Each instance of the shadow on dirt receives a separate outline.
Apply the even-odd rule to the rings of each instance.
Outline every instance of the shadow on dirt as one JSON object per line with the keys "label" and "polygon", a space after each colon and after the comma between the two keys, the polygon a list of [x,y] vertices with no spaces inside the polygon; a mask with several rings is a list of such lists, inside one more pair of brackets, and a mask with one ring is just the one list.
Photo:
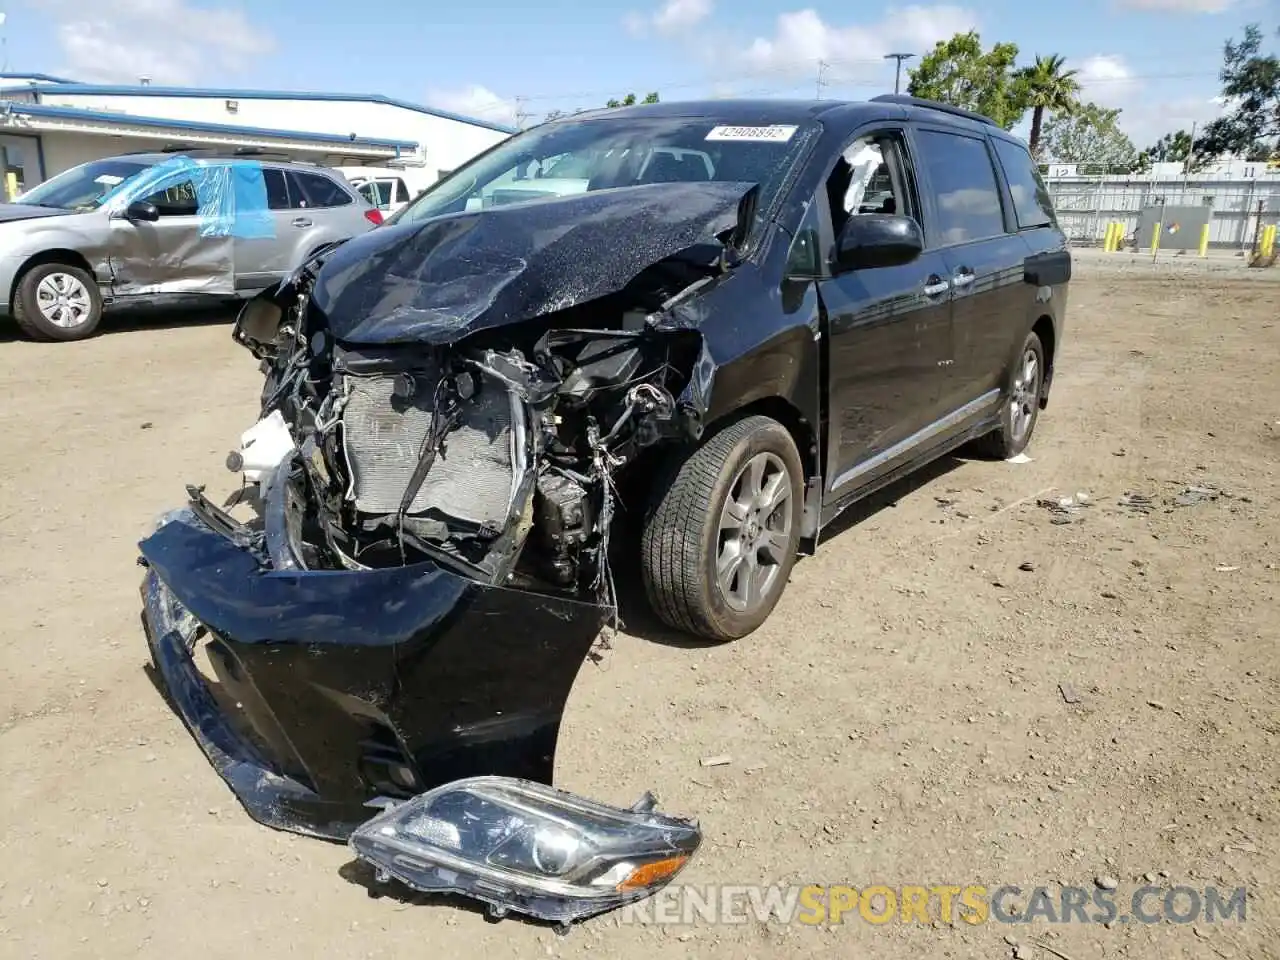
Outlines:
{"label": "shadow on dirt", "polygon": [[[99,326],[93,337],[132,333],[144,334],[149,331],[216,325],[231,325],[235,321],[240,304],[219,304],[212,306],[184,307],[163,306],[143,307],[107,311],[103,316]],[[0,343],[26,341],[25,337],[11,318],[0,318]]]}
{"label": "shadow on dirt", "polygon": [[[644,593],[638,546],[642,519],[635,512],[618,516],[611,553],[619,601],[619,610],[625,632],[651,642],[685,648],[717,646],[720,642],[681,633],[667,626],[653,612]],[[963,448],[954,455],[944,456],[852,505],[823,529],[820,543],[825,544],[885,510],[896,507],[899,502],[953,471],[966,462],[967,448]],[[802,555],[792,572],[792,579],[805,577],[806,557]]]}

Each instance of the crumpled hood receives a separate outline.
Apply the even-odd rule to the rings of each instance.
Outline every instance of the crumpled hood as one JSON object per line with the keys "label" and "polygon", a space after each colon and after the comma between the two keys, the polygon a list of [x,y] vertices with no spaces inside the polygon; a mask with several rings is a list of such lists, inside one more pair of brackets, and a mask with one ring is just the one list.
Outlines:
{"label": "crumpled hood", "polygon": [[412,342],[440,344],[454,342],[479,330],[519,322],[615,293],[646,268],[737,227],[755,184],[734,182],[658,183],[598,191],[378,228],[339,247],[324,263],[313,289],[313,305],[326,317],[331,334],[342,341],[370,345]]}
{"label": "crumpled hood", "polygon": [[12,204],[0,204],[0,222],[16,221],[48,217],[71,215],[74,211],[57,208],[43,207],[28,204],[16,203]]}

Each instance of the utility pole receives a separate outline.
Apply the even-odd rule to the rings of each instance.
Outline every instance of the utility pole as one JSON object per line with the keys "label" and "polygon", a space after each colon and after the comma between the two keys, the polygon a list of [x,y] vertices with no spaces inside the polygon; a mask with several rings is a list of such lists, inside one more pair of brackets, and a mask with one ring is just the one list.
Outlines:
{"label": "utility pole", "polygon": [[1191,129],[1187,156],[1184,160],[1184,191],[1186,186],[1186,182],[1192,169],[1195,155],[1195,139],[1197,127],[1197,123],[1193,121]]}
{"label": "utility pole", "polygon": [[518,95],[515,99],[516,104],[515,117],[515,124],[517,128],[523,130],[530,116],[528,112],[525,108],[526,98]]}
{"label": "utility pole", "polygon": [[891,59],[896,60],[894,94],[900,93],[900,84],[901,70],[903,61],[914,58],[916,54],[910,53],[889,53],[883,58],[887,60]]}
{"label": "utility pole", "polygon": [[825,60],[820,58],[817,62],[816,99],[822,99],[823,90],[826,85],[825,76],[825,72],[828,65]]}

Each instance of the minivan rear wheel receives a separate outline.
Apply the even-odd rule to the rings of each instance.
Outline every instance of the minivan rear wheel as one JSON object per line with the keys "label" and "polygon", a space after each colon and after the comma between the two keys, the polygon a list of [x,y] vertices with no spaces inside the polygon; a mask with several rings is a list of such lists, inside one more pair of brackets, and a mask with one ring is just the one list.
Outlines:
{"label": "minivan rear wheel", "polygon": [[671,467],[668,483],[660,484],[646,517],[641,542],[643,579],[650,604],[661,619],[676,629],[722,641],[737,639],[754,631],[769,616],[784,590],[797,555],[803,506],[803,467],[795,444],[787,428],[771,418],[754,414],[729,425]]}
{"label": "minivan rear wheel", "polygon": [[979,441],[983,452],[994,458],[1008,459],[1022,453],[1030,441],[1038,419],[1045,375],[1045,362],[1044,349],[1038,334],[1031,332],[1027,337],[1008,376],[1002,402],[1000,426]]}
{"label": "minivan rear wheel", "polygon": [[13,308],[14,319],[21,330],[32,339],[48,341],[72,341],[90,337],[98,326],[102,312],[102,298],[96,281],[85,269],[65,263],[46,263],[36,265],[23,274],[16,287]]}

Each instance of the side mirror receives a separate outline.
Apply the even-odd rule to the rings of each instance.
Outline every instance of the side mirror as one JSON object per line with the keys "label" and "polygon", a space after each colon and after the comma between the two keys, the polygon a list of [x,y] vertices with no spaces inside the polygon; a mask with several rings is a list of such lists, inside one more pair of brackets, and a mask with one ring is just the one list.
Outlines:
{"label": "side mirror", "polygon": [[130,221],[154,222],[158,220],[160,215],[157,207],[152,203],[145,201],[135,201],[130,203],[124,212],[124,218]]}
{"label": "side mirror", "polygon": [[924,250],[924,237],[916,220],[906,216],[887,214],[863,214],[850,216],[836,240],[836,246],[832,264],[833,274],[854,270],[902,265],[915,260]]}

